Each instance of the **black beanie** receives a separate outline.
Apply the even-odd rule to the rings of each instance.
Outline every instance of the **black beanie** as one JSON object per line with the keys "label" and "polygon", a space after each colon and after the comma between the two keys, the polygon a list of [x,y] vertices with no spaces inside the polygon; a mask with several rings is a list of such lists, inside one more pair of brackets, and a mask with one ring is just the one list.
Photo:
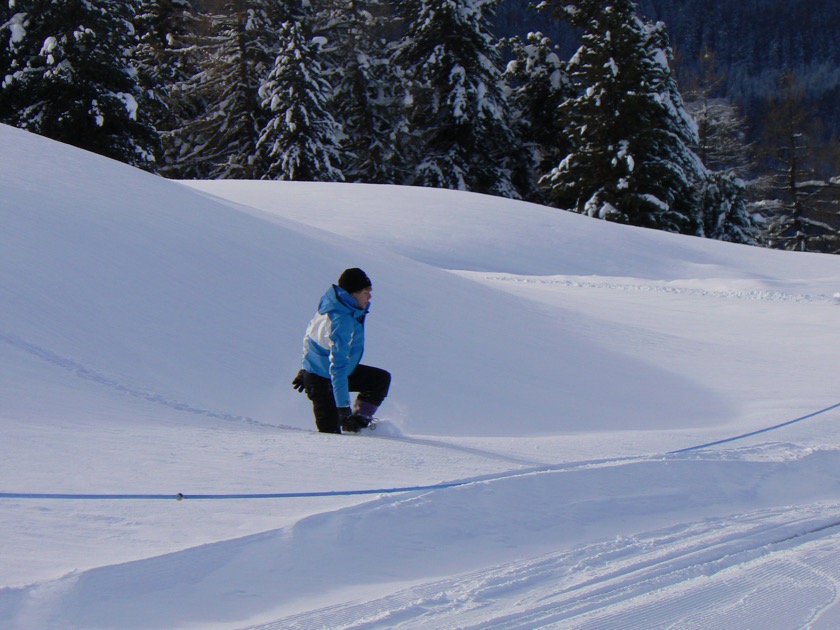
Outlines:
{"label": "black beanie", "polygon": [[338,281],[338,286],[351,294],[372,286],[372,283],[364,271],[358,268],[351,268],[345,270],[341,275]]}

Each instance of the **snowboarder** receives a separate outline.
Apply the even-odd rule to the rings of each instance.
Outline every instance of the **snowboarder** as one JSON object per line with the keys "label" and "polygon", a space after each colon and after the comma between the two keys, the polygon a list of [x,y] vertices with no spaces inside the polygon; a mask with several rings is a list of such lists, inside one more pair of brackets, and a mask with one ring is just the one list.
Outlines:
{"label": "snowboarder", "polygon": [[[372,284],[365,272],[358,268],[349,268],[342,273],[337,284],[332,285],[322,297],[316,314],[307,327],[303,346],[303,367],[292,382],[294,388],[301,392],[305,391],[312,402],[316,425],[319,431],[328,433],[357,432],[371,423],[374,414],[388,393],[391,379],[390,373],[382,369],[360,364],[364,349],[364,327],[372,292]],[[351,410],[350,391],[358,393]]]}

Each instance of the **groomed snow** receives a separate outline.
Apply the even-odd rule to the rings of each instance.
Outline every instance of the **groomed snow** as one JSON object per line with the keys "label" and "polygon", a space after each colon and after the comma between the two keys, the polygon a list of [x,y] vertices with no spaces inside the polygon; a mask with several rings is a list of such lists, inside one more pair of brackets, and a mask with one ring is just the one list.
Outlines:
{"label": "groomed snow", "polygon": [[[481,195],[418,188],[277,182],[172,182],[22,131],[0,125],[0,535],[0,627],[7,628],[663,628],[832,628],[840,625],[840,445],[836,349],[840,341],[840,257],[770,251],[620,226],[548,208]],[[365,362],[391,370],[395,381],[376,432],[352,437],[316,434],[308,401],[289,386],[299,366],[301,336],[322,292],[349,266],[362,266],[375,283]],[[674,452],[777,425],[824,410],[791,425],[708,448]]]}

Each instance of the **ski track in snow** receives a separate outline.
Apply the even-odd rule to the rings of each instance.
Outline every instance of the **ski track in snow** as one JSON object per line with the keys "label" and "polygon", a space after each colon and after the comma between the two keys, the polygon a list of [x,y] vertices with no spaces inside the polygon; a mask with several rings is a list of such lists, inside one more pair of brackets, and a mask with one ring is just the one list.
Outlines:
{"label": "ski track in snow", "polygon": [[[407,589],[379,599],[335,605],[248,628],[252,630],[327,628],[463,628],[526,629],[544,627],[591,629],[710,628],[761,627],[764,623],[777,627],[831,628],[840,623],[840,570],[836,567],[840,537],[840,504],[765,510],[724,519],[715,519],[589,545],[518,562],[475,571]],[[782,614],[777,605],[780,597],[789,603]]]}
{"label": "ski track in snow", "polygon": [[[281,424],[263,422],[250,417],[215,411],[174,400],[161,395],[119,382],[77,362],[22,339],[18,336],[0,331],[0,341],[65,370],[78,377],[119,392],[182,412],[230,422],[246,423],[250,425],[279,430],[312,433],[312,430]],[[400,429],[385,419],[377,432],[365,432],[366,437],[395,440],[425,446],[450,450],[488,459],[525,466],[544,465],[546,462],[512,456],[476,448],[425,438],[415,438],[403,435]]]}
{"label": "ski track in snow", "polygon": [[[840,502],[830,501],[795,506],[785,505],[725,516],[714,516],[632,534],[617,534],[591,543],[463,573],[417,585],[371,600],[348,601],[249,626],[250,630],[271,630],[297,628],[535,628],[539,627],[648,629],[655,628],[697,628],[784,627],[835,628],[840,620],[838,596],[840,589]],[[76,583],[86,572],[4,593],[7,607],[15,600],[17,628],[35,628],[68,598],[72,600]],[[762,445],[736,453],[709,454],[712,460],[759,461],[768,456],[771,462],[792,445]],[[575,462],[543,472],[597,471],[641,462],[643,457]],[[162,569],[153,561],[110,566],[104,573],[134,575],[139,581]],[[363,519],[403,502],[400,498],[383,499],[369,507],[352,508],[351,520]],[[259,544],[264,535],[244,541],[229,541],[219,553]],[[516,473],[485,477],[483,483],[511,479]],[[809,475],[814,466],[802,466],[802,474]],[[782,613],[777,606],[781,597],[787,603]],[[218,555],[208,550],[205,556],[211,562]],[[542,471],[520,471],[519,475],[530,476]],[[673,462],[703,461],[678,457]],[[771,467],[778,473],[784,472],[783,464]],[[822,463],[830,471],[832,458]],[[759,473],[753,478],[764,480],[768,475]],[[88,572],[95,578],[104,569]],[[602,513],[596,508],[589,517]]]}
{"label": "ski track in snow", "polygon": [[232,422],[240,422],[258,426],[278,428],[299,431],[296,427],[268,424],[249,417],[209,410],[168,398],[164,396],[116,381],[71,359],[59,355],[49,350],[26,341],[15,335],[0,331],[0,341],[72,373],[80,378],[88,380],[116,391],[179,411]]}

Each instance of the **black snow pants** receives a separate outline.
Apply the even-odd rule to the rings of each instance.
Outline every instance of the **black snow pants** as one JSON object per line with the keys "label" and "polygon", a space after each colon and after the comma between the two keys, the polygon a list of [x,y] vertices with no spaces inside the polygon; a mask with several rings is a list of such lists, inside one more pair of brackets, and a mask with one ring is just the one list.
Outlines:
{"label": "black snow pants", "polygon": [[[328,433],[340,433],[337,408],[335,402],[331,380],[306,371],[304,377],[305,390],[313,405],[313,410],[318,431]],[[357,399],[379,407],[387,395],[390,387],[391,377],[390,373],[385,370],[359,364],[348,378],[349,391],[358,393]]]}

